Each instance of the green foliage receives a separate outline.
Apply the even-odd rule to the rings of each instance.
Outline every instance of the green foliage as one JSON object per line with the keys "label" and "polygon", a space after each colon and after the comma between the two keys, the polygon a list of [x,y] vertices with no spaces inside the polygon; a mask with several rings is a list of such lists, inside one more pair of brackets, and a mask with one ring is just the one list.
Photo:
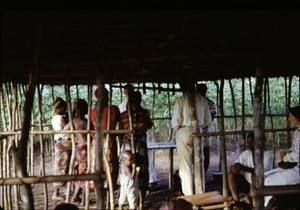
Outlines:
{"label": "green foliage", "polygon": [[[163,90],[163,88],[179,89],[179,85],[175,83],[175,86],[166,84],[148,83],[145,84],[145,93],[143,88],[143,84],[134,83],[135,89],[141,91],[143,100],[147,103],[147,108],[150,112],[151,116],[154,120],[154,129],[149,131],[151,138],[157,141],[168,141],[170,136],[171,129],[170,120],[176,99],[183,94],[178,91],[172,91],[168,92]],[[254,93],[255,82],[255,78],[246,78],[244,83],[245,87],[245,103],[242,102],[242,79],[231,79],[233,89],[234,101],[232,101],[232,95],[228,79],[224,84],[224,95],[223,99],[225,116],[230,116],[234,115],[234,106],[238,115],[242,115],[242,107],[244,106],[246,115],[253,115],[252,100],[250,90]],[[279,78],[269,78],[269,88],[267,88],[269,97],[266,101],[266,114],[280,114],[285,115],[287,106],[286,99],[287,91],[284,85],[290,82],[281,77]],[[56,96],[62,97],[66,101],[65,89],[63,85],[53,87],[44,85],[42,95],[42,122],[50,125],[53,101]],[[221,81],[206,81],[208,87],[207,96],[215,102],[218,107],[217,114],[220,114],[218,87],[219,89]],[[88,89],[86,85],[70,86],[71,104],[78,97],[88,101]],[[265,121],[265,128],[285,128],[287,121],[286,116],[280,116],[271,118],[266,116]],[[292,77],[290,102],[291,106],[295,106],[299,104],[299,77]],[[118,106],[125,98],[121,89],[115,84],[111,86],[106,85],[107,90],[112,91],[111,103]],[[225,129],[233,130],[242,128],[242,117],[236,118],[236,124],[234,116],[224,119],[225,125]],[[34,123],[39,123],[38,106],[38,96],[36,90],[33,108]],[[253,129],[253,117],[251,116],[246,118],[245,123],[245,129]],[[94,85],[92,88],[92,107],[95,106],[96,100],[94,96],[94,91],[97,87]],[[19,101],[23,108],[25,95],[19,95]],[[8,116],[6,100],[4,96],[5,112],[5,117],[8,122]],[[214,130],[218,130],[218,119],[213,121]],[[149,88],[156,87],[155,92]],[[10,95],[11,104],[13,104],[13,99]],[[157,91],[159,86],[162,88],[161,91]],[[6,94],[5,86],[2,93]],[[3,131],[2,119],[0,125]],[[261,105],[263,110],[264,104]],[[22,118],[23,112],[20,113]],[[123,86],[126,84],[120,84]],[[264,103],[264,99],[261,101]],[[170,109],[168,105],[170,103]]]}

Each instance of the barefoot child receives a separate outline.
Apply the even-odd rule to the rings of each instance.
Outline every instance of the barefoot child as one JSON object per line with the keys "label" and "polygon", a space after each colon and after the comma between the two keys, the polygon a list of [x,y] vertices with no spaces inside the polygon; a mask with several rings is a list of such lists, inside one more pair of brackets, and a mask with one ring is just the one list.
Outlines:
{"label": "barefoot child", "polygon": [[136,209],[138,204],[138,198],[139,190],[137,172],[138,174],[138,169],[134,160],[134,157],[131,151],[125,150],[121,153],[121,175],[120,173],[121,180],[119,203],[119,209],[123,209],[123,205],[128,201],[130,210],[131,209]]}

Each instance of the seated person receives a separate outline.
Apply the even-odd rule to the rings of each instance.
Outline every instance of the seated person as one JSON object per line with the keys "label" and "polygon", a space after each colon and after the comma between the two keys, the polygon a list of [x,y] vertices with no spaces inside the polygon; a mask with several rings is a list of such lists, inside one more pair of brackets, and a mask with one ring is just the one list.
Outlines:
{"label": "seated person", "polygon": [[[292,126],[297,127],[293,134],[293,138],[292,147],[287,151],[283,151],[279,152],[279,155],[276,162],[279,167],[266,173],[265,174],[265,178],[264,182],[265,186],[286,185],[293,185],[300,184],[299,158],[300,136],[300,106],[289,108],[289,117],[288,119],[291,125]],[[270,202],[271,196],[265,196],[265,206],[269,207],[268,203]]]}
{"label": "seated person", "polygon": [[[239,191],[240,191],[246,194],[249,194],[250,192],[252,181],[254,177],[253,175],[255,171],[254,166],[254,133],[249,133],[247,136],[247,141],[248,149],[241,153],[235,162],[231,165],[229,174],[228,175],[228,180],[230,191],[231,191],[235,206],[240,206],[240,207],[245,205],[245,203],[241,203],[239,199]],[[272,169],[273,164],[273,160],[272,153],[268,151],[264,151],[264,170],[267,171]]]}

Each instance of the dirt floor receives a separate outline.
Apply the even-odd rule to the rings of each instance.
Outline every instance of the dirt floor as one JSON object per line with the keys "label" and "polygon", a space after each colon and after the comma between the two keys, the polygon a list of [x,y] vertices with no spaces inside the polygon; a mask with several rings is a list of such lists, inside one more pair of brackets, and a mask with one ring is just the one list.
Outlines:
{"label": "dirt floor", "polygon": [[[148,192],[146,196],[145,205],[145,209],[158,209],[166,199],[166,198],[171,196],[173,192],[170,191],[169,186],[169,181],[168,177],[169,169],[169,154],[168,150],[164,149],[155,150],[155,169],[159,186],[158,190],[153,192]],[[218,180],[212,176],[212,171],[219,171],[219,157],[218,153],[217,144],[213,142],[211,149],[211,155],[210,166],[206,175],[206,192],[218,190],[222,195],[222,183],[218,182]],[[39,210],[40,209],[46,209],[45,203],[44,192],[44,184],[37,184],[32,186],[33,191],[34,195],[35,208]],[[47,209],[54,209],[55,206],[65,201],[56,201],[51,199],[52,194],[53,186],[52,184],[47,184],[48,199],[47,204]],[[237,156],[234,150],[235,149],[233,144],[232,148],[227,148],[227,166],[229,167],[234,160],[235,160]],[[53,168],[52,159],[51,155],[45,156],[46,168],[46,175],[49,175],[53,174]],[[91,192],[90,205],[90,209],[95,209],[95,204],[96,204],[94,192]],[[174,173],[178,168],[178,158],[176,148],[174,151]],[[115,202],[117,205],[117,198],[118,190],[113,194],[115,194]],[[84,209],[84,207],[79,205],[79,203],[75,203],[80,209]],[[39,171],[39,167],[35,167],[35,171]],[[64,193],[64,190],[61,192]],[[71,194],[72,197],[72,191]]]}

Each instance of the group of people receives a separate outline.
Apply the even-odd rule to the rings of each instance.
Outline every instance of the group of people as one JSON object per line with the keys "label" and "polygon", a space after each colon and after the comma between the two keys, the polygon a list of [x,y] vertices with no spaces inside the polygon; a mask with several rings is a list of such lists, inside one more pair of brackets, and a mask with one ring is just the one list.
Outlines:
{"label": "group of people", "polygon": [[[114,105],[109,105],[109,97],[108,90],[104,88],[103,94],[97,88],[94,93],[96,98],[102,100],[104,105],[102,130],[111,130],[122,129],[126,130],[133,129],[133,145],[131,133],[118,136],[121,140],[119,147],[122,151],[118,155],[118,147],[117,135],[111,134],[107,136],[103,137],[103,149],[105,152],[109,168],[104,167],[107,176],[111,176],[113,190],[117,190],[119,178],[120,190],[119,206],[121,207],[125,204],[129,204],[130,208],[142,208],[145,196],[149,186],[149,165],[154,163],[149,162],[147,144],[147,130],[153,126],[149,111],[143,108],[145,104],[139,91],[134,91],[134,87],[128,83],[124,88],[124,93],[127,99],[122,103],[118,107]],[[62,98],[57,97],[54,103],[51,122],[52,126],[55,131],[68,130],[72,127],[76,130],[87,130],[88,126],[88,122],[86,115],[88,112],[88,105],[86,101],[82,99],[75,99],[72,115],[72,122],[68,122],[67,111],[67,104]],[[72,144],[70,136],[65,134],[54,134],[55,143],[54,148],[54,175],[64,175],[68,173],[70,165],[70,160]],[[75,161],[74,167],[75,173],[82,174],[87,173],[87,140],[88,142],[87,134],[77,133],[75,135],[76,142]],[[80,202],[82,206],[84,202],[85,183],[82,181],[76,181],[72,202]],[[63,200],[64,198],[60,193],[60,189],[64,187],[65,183],[54,183],[54,190],[52,199]],[[95,172],[95,147],[96,145],[92,134],[91,143],[91,173]],[[96,108],[90,110],[91,129],[96,129]],[[104,188],[109,189],[108,177],[104,184]],[[156,173],[151,180],[150,185],[156,182]],[[89,187],[93,188],[95,187],[92,183]],[[83,196],[79,197],[83,190]]]}
{"label": "group of people", "polygon": [[[149,174],[152,179],[150,183],[156,181],[155,171],[151,171],[153,162],[149,160],[147,145],[147,130],[154,126],[149,113],[139,91],[134,91],[132,84],[127,84],[124,88],[126,100],[118,106],[109,105],[108,89],[104,89],[103,94],[99,93],[98,88],[95,92],[96,98],[104,100],[103,121],[102,129],[106,130],[125,129],[132,129],[134,133],[126,134],[121,136],[120,154],[118,154],[117,135],[109,134],[109,138],[103,138],[103,143],[109,165],[109,170],[112,180],[113,189],[116,189],[118,180],[120,185],[119,207],[122,208],[127,203],[131,209],[142,208],[146,193],[149,188]],[[179,161],[179,174],[181,181],[182,192],[185,196],[194,194],[194,163],[193,159],[194,139],[199,138],[195,133],[212,132],[212,121],[216,113],[215,103],[206,96],[207,86],[203,83],[196,85],[184,79],[180,84],[183,95],[176,100],[171,120],[171,124],[176,133],[176,143]],[[300,130],[300,106],[289,108],[289,122],[297,128],[294,133],[292,148],[286,152],[281,152],[277,160],[278,168],[273,169],[273,154],[265,150],[264,155],[265,185],[284,185],[300,183],[299,160]],[[229,186],[235,205],[240,207],[239,192],[250,193],[254,175],[254,132],[247,135],[248,150],[242,152],[238,158],[230,168],[228,176]],[[53,129],[57,131],[70,129],[72,123],[75,130],[86,130],[88,125],[86,117],[88,106],[85,100],[76,99],[74,103],[73,121],[69,122],[66,116],[67,104],[63,99],[57,98],[53,106],[52,121]],[[55,134],[54,164],[55,168],[54,175],[62,175],[68,173],[71,150],[71,140],[66,134]],[[80,174],[87,173],[87,134],[76,134],[76,172]],[[203,145],[204,163],[203,167],[206,173],[209,166],[209,157],[210,137],[205,137]],[[84,187],[84,182],[76,182],[73,201],[84,201],[84,194],[81,200],[79,196]],[[54,183],[53,199],[63,199],[59,191],[65,183]],[[92,169],[92,173],[95,166],[95,142],[91,139]],[[92,109],[90,117],[92,123],[90,127],[96,129],[96,109]],[[271,197],[266,197],[266,205]],[[105,182],[105,188],[108,188],[108,182]]]}
{"label": "group of people", "polygon": [[[193,152],[194,147],[193,143],[195,138],[199,138],[195,133],[211,132],[211,123],[215,113],[214,104],[211,100],[205,97],[206,89],[205,84],[197,84],[196,92],[194,83],[183,80],[180,85],[183,92],[182,96],[176,100],[171,121],[172,127],[176,132],[176,140],[179,162],[179,173],[181,181],[182,192],[185,196],[194,194],[194,177],[193,173],[194,169]],[[290,125],[296,128],[293,134],[293,141],[291,150],[280,152],[277,159],[277,168],[273,170],[273,154],[269,151],[264,151],[264,167],[265,175],[264,186],[277,185],[291,185],[300,184],[299,159],[300,133],[300,106],[296,106],[288,109]],[[234,201],[232,206],[243,207],[244,203],[240,202],[239,191],[247,194],[251,193],[253,188],[253,182],[255,170],[254,157],[254,133],[249,133],[247,136],[248,149],[240,154],[238,158],[229,169],[228,180],[230,190]],[[204,155],[204,167],[206,172],[209,164],[209,148],[210,144],[204,140],[204,145],[203,149]],[[267,206],[272,196],[265,196],[265,206]]]}

